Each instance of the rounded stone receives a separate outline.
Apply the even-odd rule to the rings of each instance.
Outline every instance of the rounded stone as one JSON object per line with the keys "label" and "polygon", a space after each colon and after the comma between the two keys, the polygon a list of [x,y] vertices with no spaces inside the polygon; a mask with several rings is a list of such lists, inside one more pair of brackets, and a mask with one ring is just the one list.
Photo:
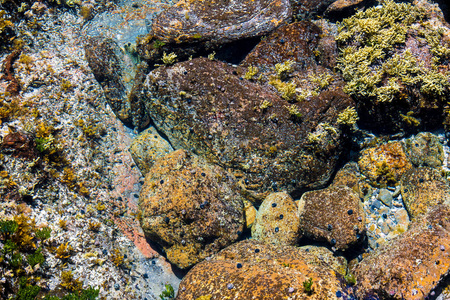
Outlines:
{"label": "rounded stone", "polygon": [[[253,238],[263,242],[284,245],[294,245],[298,241],[299,235],[298,231],[299,227],[299,218],[297,212],[297,208],[293,199],[287,194],[283,192],[269,194],[262,203],[256,215],[256,219],[251,231]],[[281,214],[284,218],[279,218]],[[278,204],[275,206],[272,204]]]}
{"label": "rounded stone", "polygon": [[[352,244],[359,241],[355,234],[355,228],[360,235],[365,235],[365,216],[362,204],[358,196],[352,189],[342,186],[331,186],[325,189],[307,192],[303,194],[300,200],[298,209],[300,218],[300,231],[304,234],[314,239],[327,241],[338,249],[346,249]],[[351,210],[352,214],[347,213]],[[362,221],[357,220],[361,217]],[[331,224],[332,230],[329,230]]]}
{"label": "rounded stone", "polygon": [[[244,220],[243,203],[232,175],[216,165],[211,165],[204,160],[184,150],[177,150],[156,161],[153,167],[149,170],[140,194],[139,203],[139,210],[142,215],[141,226],[147,238],[160,244],[166,252],[168,260],[180,268],[187,268],[227,246],[238,238],[239,232],[243,232]],[[159,184],[163,178],[164,184]],[[204,210],[199,207],[204,204]],[[205,176],[199,175],[205,172]]]}
{"label": "rounded stone", "polygon": [[412,163],[416,166],[423,166],[434,167],[434,168],[442,166],[444,159],[444,153],[443,146],[439,140],[439,137],[431,133],[427,132],[420,132],[414,137],[405,140],[403,144],[406,152],[408,156]]}

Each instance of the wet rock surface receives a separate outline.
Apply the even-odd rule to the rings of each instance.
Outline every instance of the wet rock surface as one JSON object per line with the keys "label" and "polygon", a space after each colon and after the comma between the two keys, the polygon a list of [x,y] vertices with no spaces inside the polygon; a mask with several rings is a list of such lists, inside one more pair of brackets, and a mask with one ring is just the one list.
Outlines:
{"label": "wet rock surface", "polygon": [[231,175],[218,166],[210,165],[200,158],[183,150],[177,150],[159,159],[149,171],[140,194],[139,203],[139,208],[141,215],[141,225],[147,238],[160,244],[164,249],[170,262],[181,268],[186,268],[191,266],[211,255],[235,241],[243,231],[244,221],[243,205],[241,196],[237,193],[234,181]]}
{"label": "wet rock surface", "polygon": [[368,255],[353,269],[358,282],[357,296],[364,300],[372,295],[380,298],[409,299],[423,299],[431,295],[444,276],[448,274],[450,265],[449,255],[450,229],[449,217],[450,209],[446,206],[436,206],[424,216],[417,219],[408,231],[401,236]]}
{"label": "wet rock surface", "polygon": [[[181,283],[177,297],[178,300],[195,300],[202,296],[208,299],[279,299],[287,298],[296,299],[334,299],[340,288],[335,271],[326,264],[323,260],[303,249],[289,246],[270,245],[252,240],[246,240],[235,244],[223,250],[209,260],[201,262],[191,269]],[[307,294],[303,285],[311,277],[313,293]]]}
{"label": "wet rock surface", "polygon": [[300,231],[305,235],[320,241],[326,241],[335,248],[345,250],[352,244],[356,243],[364,237],[365,233],[365,214],[359,197],[349,187],[329,187],[321,190],[311,191],[303,194],[298,204],[298,210],[300,218]]}
{"label": "wet rock surface", "polygon": [[360,157],[358,163],[361,173],[369,179],[372,185],[378,186],[395,185],[406,171],[412,168],[412,166],[402,147],[401,143],[397,142],[389,142],[391,143],[386,143],[379,146],[367,148],[360,153]]}
{"label": "wet rock surface", "polygon": [[267,243],[272,243],[282,245],[295,245],[299,238],[299,219],[297,211],[298,210],[293,199],[286,193],[278,192],[280,193],[273,193],[267,196],[260,206],[256,215],[256,219],[252,227],[252,238]]}
{"label": "wet rock surface", "polygon": [[403,175],[401,182],[401,190],[403,201],[408,212],[412,219],[417,217],[418,215],[426,213],[430,209],[440,204],[450,205],[450,188],[448,180],[442,176],[440,172],[434,169],[427,167],[421,167],[419,168],[415,168],[408,171]]}
{"label": "wet rock surface", "polygon": [[[96,79],[102,87],[108,103],[114,112],[121,121],[127,124],[131,124],[131,118],[130,105],[127,93],[131,89],[131,85],[127,84],[131,79],[134,74],[125,73],[125,56],[122,50],[116,42],[112,39],[99,36],[97,37],[87,37],[85,45],[85,55],[91,69]],[[127,80],[126,76],[130,76]]]}
{"label": "wet rock surface", "polygon": [[290,4],[288,0],[258,0],[254,1],[242,0],[233,2],[229,1],[211,1],[213,2],[183,0],[160,14],[154,21],[149,35],[139,41],[138,50],[141,56],[148,60],[153,62],[158,60],[166,49],[173,51],[180,57],[186,58],[190,55],[195,55],[200,52],[214,49],[221,45],[235,41],[261,36],[270,32],[283,23],[291,18],[292,13]]}
{"label": "wet rock surface", "polygon": [[[321,186],[326,183],[334,169],[342,148],[342,137],[336,120],[338,115],[352,102],[347,96],[338,90],[323,92],[317,97],[299,104],[289,104],[268,86],[264,86],[245,79],[238,75],[244,71],[221,62],[200,58],[168,67],[161,67],[148,74],[141,95],[149,114],[160,131],[166,134],[171,144],[176,148],[192,150],[212,161],[232,169],[237,177],[241,177],[241,185],[247,198],[260,201],[273,190],[292,192],[300,188]],[[313,132],[318,139],[310,140],[306,137]],[[298,114],[291,111],[291,107],[298,110]],[[263,103],[271,103],[267,108]]]}
{"label": "wet rock surface", "polygon": [[421,132],[415,136],[405,140],[404,144],[405,151],[409,158],[412,164],[416,166],[426,166],[436,168],[442,166],[444,159],[444,153],[443,146],[438,137],[438,136],[428,132]]}
{"label": "wet rock surface", "polygon": [[154,164],[156,160],[160,158],[173,151],[173,149],[167,141],[161,137],[154,127],[150,127],[144,131],[134,138],[132,143],[130,146],[129,151],[143,176],[145,176]]}

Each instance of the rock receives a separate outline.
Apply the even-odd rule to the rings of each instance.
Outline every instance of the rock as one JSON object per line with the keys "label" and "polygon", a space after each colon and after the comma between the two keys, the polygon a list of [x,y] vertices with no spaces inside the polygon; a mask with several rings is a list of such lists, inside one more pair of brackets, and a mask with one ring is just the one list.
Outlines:
{"label": "rock", "polygon": [[449,182],[437,170],[427,167],[418,167],[420,168],[411,169],[403,175],[401,182],[401,191],[404,205],[412,219],[432,208],[437,205],[442,204],[450,205],[450,191]]}
{"label": "rock", "polygon": [[128,65],[133,63],[126,63],[125,55],[117,43],[112,39],[99,36],[97,37],[86,37],[85,50],[86,59],[96,79],[102,87],[106,98],[111,108],[119,119],[126,124],[131,124],[131,119],[130,104],[127,94],[131,89],[131,83],[128,84],[135,74],[126,71],[133,68]]}
{"label": "rock", "polygon": [[154,127],[151,127],[140,133],[136,138],[135,138],[130,146],[129,150],[133,158],[133,159],[143,175],[145,176],[158,158],[160,158],[173,151],[173,149],[169,143],[161,137]]}
{"label": "rock", "polygon": [[408,231],[389,243],[385,244],[365,257],[355,268],[353,272],[357,280],[358,288],[355,293],[361,299],[365,299],[370,296],[382,299],[424,299],[438,286],[440,282],[450,272],[450,232],[449,207],[440,205],[434,208],[425,215],[420,217],[413,223]]}
{"label": "rock", "polygon": [[381,190],[380,188],[378,195],[377,194],[377,199],[378,199],[384,204],[389,207],[392,207],[392,203],[393,199],[392,195],[390,191],[384,188],[382,188]]}
{"label": "rock", "polygon": [[346,186],[350,188],[361,197],[368,193],[368,189],[364,187],[364,183],[360,180],[361,174],[360,176],[359,169],[357,163],[353,162],[349,162],[340,169],[339,169],[334,178],[331,184],[333,186]]}
{"label": "rock", "polygon": [[235,41],[247,39],[264,35],[272,31],[284,22],[291,18],[292,13],[290,4],[288,0],[258,0],[252,1],[248,0],[213,2],[182,0],[162,13],[154,20],[150,34],[138,41],[138,50],[140,55],[151,62],[155,62],[161,58],[164,51],[171,51],[176,53],[179,58],[183,59],[200,52],[211,51],[221,45]]}
{"label": "rock", "polygon": [[312,245],[308,245],[306,246],[302,246],[298,248],[312,254],[324,262],[329,266],[337,273],[345,277],[347,270],[347,261],[345,257],[341,256],[336,256],[332,251],[325,247],[316,246]]}
{"label": "rock", "polygon": [[324,13],[325,15],[333,20],[341,20],[346,17],[352,14],[355,10],[370,6],[376,3],[372,0],[337,0],[327,7]]}
{"label": "rock", "polygon": [[298,0],[300,1],[296,1],[292,2],[293,6],[293,14],[296,18],[301,20],[304,19],[314,19],[314,17],[323,13],[329,4],[333,2],[333,0]]}
{"label": "rock", "polygon": [[[265,244],[254,240],[245,240],[228,247],[220,252],[211,259],[198,264],[187,273],[180,285],[177,300],[194,300],[202,296],[210,296],[210,299],[288,299],[334,299],[339,288],[339,282],[336,278],[336,272],[323,261],[313,254],[296,247]],[[313,291],[309,296],[304,289],[303,282],[307,281],[311,277]]]}
{"label": "rock", "polygon": [[325,240],[337,249],[345,250],[352,244],[356,243],[365,235],[365,216],[362,204],[359,197],[349,187],[338,187],[332,186],[324,189],[312,191],[304,193],[300,200],[298,209],[300,218],[300,231],[305,235],[317,240]]}
{"label": "rock", "polygon": [[356,103],[359,119],[358,126],[383,134],[405,133],[436,129],[445,124],[449,124],[450,115],[443,113],[445,104],[450,100],[450,81],[446,73],[450,68],[445,58],[450,50],[450,42],[444,38],[446,32],[450,32],[450,26],[432,10],[425,9],[415,1],[415,3],[397,3],[393,1],[386,1],[381,5],[373,6],[357,13],[341,22],[341,27],[336,38],[340,52],[338,68],[346,82],[344,90],[352,96]]}
{"label": "rock", "polygon": [[245,219],[246,221],[246,228],[251,228],[255,221],[257,212],[256,208],[253,206],[251,202],[244,200]]}
{"label": "rock", "polygon": [[410,220],[406,209],[402,209],[395,211],[394,216],[396,223],[395,227],[388,233],[387,240],[391,240],[395,237],[402,234],[407,231],[410,223]]}
{"label": "rock", "polygon": [[431,133],[427,132],[420,132],[414,137],[405,140],[404,144],[405,151],[409,158],[412,163],[416,166],[427,166],[435,168],[442,166],[444,159],[444,152],[443,147],[437,136]]}
{"label": "rock", "polygon": [[[337,122],[338,115],[351,104],[350,98],[339,90],[325,91],[311,100],[291,105],[283,99],[270,87],[244,79],[237,74],[245,73],[244,69],[204,58],[198,58],[168,67],[161,67],[148,74],[140,95],[146,106],[148,112],[158,129],[165,134],[175,149],[187,149],[205,157],[210,161],[231,169],[240,180],[242,191],[246,197],[252,201],[260,201],[272,191],[284,191],[289,193],[304,188],[313,188],[325,185],[333,172],[342,149],[343,138]],[[292,106],[298,113],[290,111]],[[315,139],[307,139],[312,134]]]}
{"label": "rock", "polygon": [[406,155],[400,143],[398,142],[391,142],[378,146],[365,149],[360,153],[360,157],[358,163],[361,173],[369,179],[372,185],[377,186],[395,185],[403,174],[412,167],[412,165]]}
{"label": "rock", "polygon": [[165,251],[170,262],[183,269],[189,267],[220,250],[235,241],[243,230],[244,223],[243,204],[232,176],[218,166],[208,164],[203,159],[183,150],[177,150],[157,160],[147,174],[139,199],[139,210],[142,216],[141,223],[142,228],[147,238],[160,244]]}
{"label": "rock", "polygon": [[295,245],[299,238],[299,218],[294,200],[287,194],[283,192],[273,193],[268,195],[259,208],[257,213],[255,222],[252,227],[252,238],[262,242],[283,245]]}

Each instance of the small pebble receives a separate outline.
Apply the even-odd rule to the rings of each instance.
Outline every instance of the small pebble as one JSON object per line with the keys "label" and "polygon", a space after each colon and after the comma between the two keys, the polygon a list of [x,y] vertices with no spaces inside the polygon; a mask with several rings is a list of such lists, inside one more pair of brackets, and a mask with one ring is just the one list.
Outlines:
{"label": "small pebble", "polygon": [[242,264],[241,263],[237,263],[236,267],[239,269],[240,268],[242,268]]}
{"label": "small pebble", "polygon": [[292,293],[296,290],[292,287],[289,287],[288,292],[290,293]]}
{"label": "small pebble", "polygon": [[440,249],[441,251],[445,251],[445,249],[444,245],[440,245]]}
{"label": "small pebble", "polygon": [[279,230],[279,228],[277,226],[275,229],[275,232],[278,232]]}
{"label": "small pebble", "polygon": [[114,283],[114,288],[117,292],[120,288],[120,285],[117,283],[115,285]]}
{"label": "small pebble", "polygon": [[202,171],[201,176],[205,177],[207,175],[203,172]]}
{"label": "small pebble", "polygon": [[285,218],[284,217],[282,213],[279,217],[281,219]]}
{"label": "small pebble", "polygon": [[234,288],[234,285],[232,283],[228,283],[227,286],[228,289],[230,290]]}
{"label": "small pebble", "polygon": [[347,213],[349,214],[347,215],[352,215],[353,214],[353,210],[351,209],[350,210],[349,209]]}
{"label": "small pebble", "polygon": [[342,292],[341,291],[337,291],[336,293],[336,297],[340,298],[342,296]]}
{"label": "small pebble", "polygon": [[335,238],[331,239],[331,244],[334,245],[336,244],[336,240],[334,239]]}
{"label": "small pebble", "polygon": [[259,253],[260,251],[260,249],[255,249],[255,253]]}
{"label": "small pebble", "polygon": [[330,232],[333,228],[334,227],[330,224],[329,225],[328,223],[327,228]]}
{"label": "small pebble", "polygon": [[160,184],[164,184],[164,180],[160,180]]}
{"label": "small pebble", "polygon": [[277,203],[272,203],[272,207],[274,207],[274,209],[277,205]]}

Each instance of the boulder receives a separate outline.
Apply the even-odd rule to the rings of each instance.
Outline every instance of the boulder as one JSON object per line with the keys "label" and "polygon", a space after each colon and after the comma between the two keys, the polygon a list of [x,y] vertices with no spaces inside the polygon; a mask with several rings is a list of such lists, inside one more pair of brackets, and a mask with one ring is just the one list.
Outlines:
{"label": "boulder", "polygon": [[[336,277],[336,272],[321,259],[306,250],[291,246],[271,245],[252,240],[245,240],[228,247],[210,259],[197,264],[182,280],[176,299],[181,300],[209,299],[213,300],[224,299],[252,299],[256,300],[271,299],[335,299],[336,292],[340,292],[339,282]],[[309,281],[310,278],[312,282],[312,293],[306,293],[304,283]]]}
{"label": "boulder", "polygon": [[408,171],[404,174],[401,180],[401,192],[404,205],[412,219],[416,218],[419,215],[425,213],[430,209],[440,204],[450,205],[450,188],[449,183],[446,178],[443,177],[440,172],[432,168],[426,167],[418,167],[420,168],[415,168]]}
{"label": "boulder", "polygon": [[443,146],[439,139],[439,137],[431,133],[427,132],[421,132],[417,134],[417,135],[405,140],[403,144],[405,151],[411,162],[415,167],[422,166],[426,166],[436,168],[442,166],[444,159],[444,153]]}
{"label": "boulder", "polygon": [[214,162],[231,169],[240,180],[241,186],[246,197],[253,201],[260,201],[272,191],[285,191],[289,193],[304,188],[315,188],[325,185],[333,172],[342,150],[343,138],[337,122],[339,114],[351,104],[351,99],[339,89],[326,91],[308,101],[293,103],[289,103],[270,87],[247,80],[240,76],[246,70],[202,57],[170,66],[157,68],[148,74],[140,94],[148,112],[158,129],[166,135],[174,148],[190,150]]}
{"label": "boulder", "polygon": [[360,299],[369,299],[369,297],[381,299],[426,299],[434,293],[433,291],[449,273],[450,269],[450,221],[449,217],[450,213],[449,207],[440,205],[435,207],[426,214],[414,221],[408,231],[392,241],[382,246],[368,255],[354,268],[353,272],[356,278],[358,287],[355,292]]}
{"label": "boulder", "polygon": [[365,216],[362,203],[359,196],[348,187],[338,186],[332,186],[324,189],[307,192],[303,194],[298,204],[298,208],[300,219],[300,231],[305,235],[313,239],[320,241],[326,241],[336,249],[345,250],[362,239],[365,234]]}
{"label": "boulder", "polygon": [[258,210],[255,222],[252,227],[252,238],[263,242],[284,245],[295,245],[299,238],[299,218],[297,210],[298,210],[293,199],[287,194],[283,192],[269,194],[262,203]]}
{"label": "boulder", "polygon": [[242,199],[237,190],[233,176],[229,174],[219,166],[209,164],[201,158],[183,150],[177,150],[157,160],[147,174],[139,199],[139,210],[141,225],[146,237],[150,240],[159,243],[165,251],[170,262],[183,269],[191,266],[227,246],[236,240],[243,231],[244,223],[244,216]]}

